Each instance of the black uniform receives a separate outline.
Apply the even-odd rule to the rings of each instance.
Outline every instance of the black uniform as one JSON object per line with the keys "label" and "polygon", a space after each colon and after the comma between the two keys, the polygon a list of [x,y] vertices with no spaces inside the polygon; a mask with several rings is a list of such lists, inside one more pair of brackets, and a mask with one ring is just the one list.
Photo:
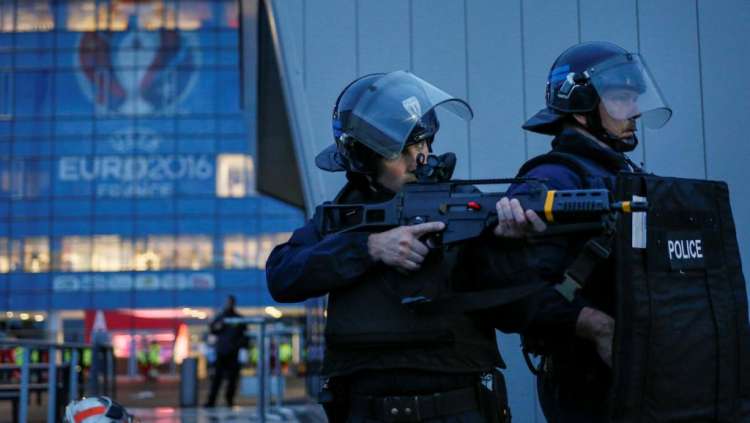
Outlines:
{"label": "black uniform", "polygon": [[[592,343],[575,336],[575,323],[581,308],[587,304],[613,316],[613,300],[614,264],[608,261],[600,263],[583,292],[570,304],[557,293],[548,294],[526,336],[536,345],[544,344],[543,351],[547,357],[545,366],[538,379],[540,402],[545,415],[550,422],[607,422],[607,396],[611,379],[610,369],[599,357]],[[557,160],[545,157],[533,159],[519,171],[521,176],[546,179],[547,188],[555,190],[601,188],[612,189],[615,177],[619,171],[633,171],[625,155],[601,146],[594,140],[571,128],[562,130],[552,142],[552,151],[559,155]],[[565,269],[576,259],[590,235],[573,235],[564,237],[546,238],[531,245],[532,264],[541,276],[552,284],[561,283]],[[508,194],[523,192],[527,185],[512,186]]]}
{"label": "black uniform", "polygon": [[[514,261],[493,251],[505,242],[489,235],[474,243],[431,251],[419,271],[406,275],[371,259],[367,246],[368,233],[340,233],[321,238],[312,221],[294,232],[290,241],[274,249],[267,263],[267,278],[271,294],[276,301],[293,302],[329,294],[326,333],[326,350],[322,373],[331,379],[331,388],[337,396],[337,408],[351,410],[343,414],[351,418],[383,420],[393,408],[383,397],[411,398],[420,395],[422,421],[453,414],[462,421],[483,421],[476,396],[480,374],[504,365],[496,345],[495,327],[517,331],[525,327],[533,311],[533,298],[499,309],[473,314],[420,314],[401,304],[402,297],[426,294],[434,298],[460,290],[482,289],[505,282],[510,264],[523,268],[523,261]],[[338,197],[338,203],[380,202],[389,199],[389,195],[359,190],[349,183]],[[423,397],[440,391],[444,400]],[[401,407],[401,412],[417,404]]]}
{"label": "black uniform", "polygon": [[225,399],[228,406],[233,406],[235,392],[240,371],[240,364],[238,358],[239,350],[247,345],[247,338],[244,333],[245,329],[245,324],[228,324],[222,321],[226,317],[242,317],[235,309],[226,309],[214,318],[210,326],[211,333],[218,337],[215,344],[216,352],[216,362],[210,389],[209,397],[206,406],[214,406],[216,399],[222,380],[226,379],[227,383],[225,394]]}

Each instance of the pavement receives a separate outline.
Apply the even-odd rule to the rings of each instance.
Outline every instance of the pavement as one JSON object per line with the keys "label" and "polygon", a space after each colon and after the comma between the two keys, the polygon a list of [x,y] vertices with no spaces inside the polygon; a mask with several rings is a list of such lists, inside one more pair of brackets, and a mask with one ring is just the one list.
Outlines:
{"label": "pavement", "polygon": [[[242,390],[238,389],[234,407],[223,406],[223,395],[219,396],[218,406],[210,409],[198,408],[179,408],[179,379],[172,377],[162,377],[154,381],[146,381],[139,379],[118,378],[117,391],[113,398],[124,405],[128,411],[138,417],[142,423],[193,423],[250,422],[259,421],[255,395],[242,395]],[[312,403],[305,393],[304,379],[300,377],[287,377],[284,398],[282,405],[267,408],[266,422],[282,422],[323,423],[327,421],[322,409],[319,405]],[[29,423],[45,423],[47,409],[46,394],[31,395],[29,407]],[[10,401],[0,401],[0,422],[12,422]],[[200,380],[198,388],[198,404],[202,404],[207,399],[209,380]],[[274,396],[272,404],[277,404]]]}
{"label": "pavement", "polygon": [[[213,423],[236,422],[256,422],[260,421],[257,408],[249,406],[236,406],[234,407],[218,407],[210,409],[161,407],[153,408],[132,408],[128,411],[138,418],[141,423]],[[270,422],[324,423],[328,421],[321,407],[316,404],[304,404],[268,408],[265,421]]]}
{"label": "pavement", "polygon": [[[118,377],[117,391],[115,396],[116,400],[128,409],[135,408],[178,408],[180,404],[179,394],[180,382],[177,377],[164,376],[156,380],[148,381],[141,378],[131,379]],[[308,397],[305,391],[305,382],[303,377],[296,377],[288,376],[285,383],[284,398],[284,404],[303,404],[308,402]],[[255,406],[256,402],[255,395],[244,395],[243,382],[239,382],[234,405],[241,406]],[[207,378],[198,382],[198,404],[202,404],[207,400],[210,382]],[[217,406],[225,405],[222,385],[217,400]],[[275,397],[270,400],[276,401]]]}

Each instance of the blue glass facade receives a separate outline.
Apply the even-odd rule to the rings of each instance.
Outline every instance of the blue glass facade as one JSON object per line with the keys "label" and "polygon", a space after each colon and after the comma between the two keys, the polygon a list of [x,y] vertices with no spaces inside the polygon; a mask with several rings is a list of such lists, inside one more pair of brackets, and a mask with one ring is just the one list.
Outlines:
{"label": "blue glass facade", "polygon": [[[231,292],[243,307],[273,304],[265,288],[264,265],[269,250],[303,222],[303,212],[254,193],[254,121],[241,111],[237,5],[235,1],[70,1],[0,1],[0,220],[0,310],[40,310],[187,307],[216,306]],[[254,98],[254,87],[246,87],[245,95]]]}

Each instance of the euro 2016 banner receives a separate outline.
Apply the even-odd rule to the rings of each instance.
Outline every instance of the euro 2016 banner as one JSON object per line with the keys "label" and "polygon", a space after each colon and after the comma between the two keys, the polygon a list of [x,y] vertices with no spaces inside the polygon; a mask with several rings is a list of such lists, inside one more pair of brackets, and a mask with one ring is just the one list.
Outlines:
{"label": "euro 2016 banner", "polygon": [[[187,31],[148,31],[127,29],[119,32],[85,32],[63,39],[73,43],[68,59],[74,72],[59,72],[55,75],[57,88],[65,86],[65,98],[55,99],[57,120],[83,120],[81,127],[87,129],[80,141],[93,143],[89,154],[66,154],[67,150],[76,153],[85,149],[68,148],[71,141],[60,142],[53,173],[59,194],[77,196],[81,195],[99,198],[162,198],[177,195],[196,195],[215,194],[217,142],[220,118],[234,114],[235,121],[241,120],[239,105],[239,71],[236,65],[238,50],[218,49],[215,32],[209,30]],[[250,146],[243,123],[233,122],[234,136],[244,138],[237,146]],[[232,153],[248,153],[249,147],[244,152],[236,149]]]}

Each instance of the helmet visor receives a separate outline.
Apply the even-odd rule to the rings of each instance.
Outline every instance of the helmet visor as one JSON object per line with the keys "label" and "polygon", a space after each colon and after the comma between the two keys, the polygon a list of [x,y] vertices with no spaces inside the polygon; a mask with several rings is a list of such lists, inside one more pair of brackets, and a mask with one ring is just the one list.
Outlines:
{"label": "helmet visor", "polygon": [[434,114],[426,116],[439,105],[467,121],[473,117],[473,112],[466,102],[450,95],[437,87],[406,71],[395,71],[382,77],[366,90],[352,110],[352,115],[345,131],[360,142],[386,159],[391,159],[399,156],[414,128],[418,125],[428,131],[434,128],[432,136],[437,129],[434,120]]}
{"label": "helmet visor", "polygon": [[638,54],[629,53],[606,60],[587,70],[590,76],[592,84],[596,90],[608,114],[614,119],[623,120],[641,118],[646,127],[654,129],[662,127],[671,117],[672,111],[664,99],[655,81],[646,65]]}

